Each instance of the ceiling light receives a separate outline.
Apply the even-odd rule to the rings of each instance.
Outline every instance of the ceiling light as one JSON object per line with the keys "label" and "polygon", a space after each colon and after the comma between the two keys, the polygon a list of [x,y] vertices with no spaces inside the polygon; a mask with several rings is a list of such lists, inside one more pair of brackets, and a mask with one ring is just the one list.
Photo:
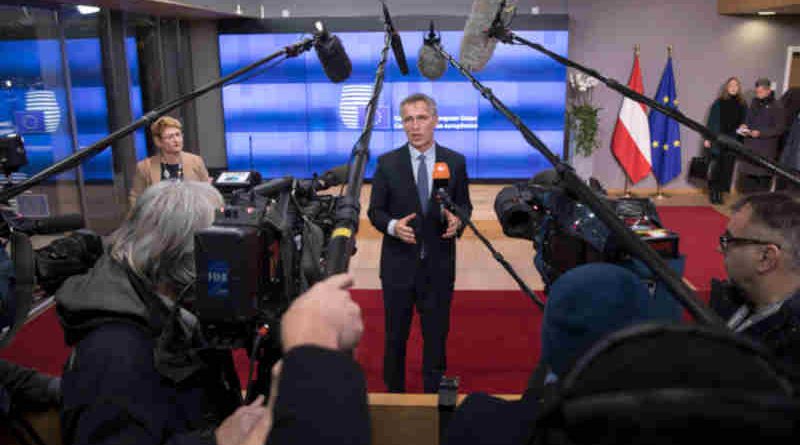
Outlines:
{"label": "ceiling light", "polygon": [[77,5],[76,8],[80,14],[84,14],[85,15],[98,13],[100,10],[100,8],[96,6],[82,5]]}
{"label": "ceiling light", "polygon": [[760,11],[759,10],[758,15],[763,16],[772,16],[778,14],[774,11]]}

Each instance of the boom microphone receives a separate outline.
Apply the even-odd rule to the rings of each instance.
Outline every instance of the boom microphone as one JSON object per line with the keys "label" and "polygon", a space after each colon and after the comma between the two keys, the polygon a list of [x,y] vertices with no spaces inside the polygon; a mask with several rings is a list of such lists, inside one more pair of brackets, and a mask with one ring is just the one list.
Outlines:
{"label": "boom microphone", "polygon": [[381,2],[384,17],[384,21],[391,38],[390,43],[394,56],[402,75],[409,75],[409,70],[401,39],[393,25],[387,6],[385,2]]}
{"label": "boom microphone", "polygon": [[439,44],[441,40],[439,35],[435,31],[434,22],[431,20],[429,33],[424,39],[424,43],[419,51],[417,63],[418,68],[421,74],[430,80],[436,80],[443,76],[447,68],[447,63],[444,57],[435,49],[433,45]]}
{"label": "boom microphone", "polygon": [[461,43],[459,61],[468,70],[474,72],[482,70],[490,59],[495,49],[497,40],[490,37],[489,31],[495,23],[501,23],[514,10],[514,6],[506,7],[506,0],[474,0],[472,7],[472,11],[466,23]]}
{"label": "boom microphone", "polygon": [[84,227],[84,221],[81,214],[67,214],[57,216],[42,218],[30,218],[20,217],[10,220],[9,222],[13,229],[31,235],[41,235],[56,234],[80,229]]}
{"label": "boom microphone", "polygon": [[337,36],[331,35],[320,21],[314,23],[317,30],[314,46],[321,64],[326,75],[332,82],[337,83],[343,82],[350,76],[352,69],[352,64],[340,40]]}
{"label": "boom microphone", "polygon": [[274,196],[283,192],[290,190],[294,181],[294,178],[290,176],[285,176],[287,177],[273,179],[264,183],[254,187],[252,191],[261,196],[268,197]]}

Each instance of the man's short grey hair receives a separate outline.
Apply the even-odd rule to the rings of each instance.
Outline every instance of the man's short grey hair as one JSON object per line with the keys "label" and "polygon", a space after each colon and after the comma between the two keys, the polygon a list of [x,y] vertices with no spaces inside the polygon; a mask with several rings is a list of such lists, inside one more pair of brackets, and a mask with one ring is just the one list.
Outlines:
{"label": "man's short grey hair", "polygon": [[788,251],[791,256],[793,268],[800,269],[800,202],[797,196],[781,192],[756,193],[745,197],[732,206],[732,211],[737,212],[748,206],[752,209],[750,223],[756,224],[776,233],[782,238],[786,245],[782,244],[781,248]]}
{"label": "man's short grey hair", "polygon": [[402,116],[402,111],[404,107],[408,104],[419,102],[425,102],[432,116],[438,116],[437,104],[435,100],[429,96],[423,93],[415,93],[405,98],[400,104],[400,113]]}
{"label": "man's short grey hair", "polygon": [[209,227],[213,224],[215,210],[223,205],[223,199],[219,192],[208,183],[193,181],[162,181],[148,188],[138,199],[128,218],[112,235],[110,245],[110,254],[113,259],[129,268],[148,286],[154,289],[159,286],[164,286],[177,293],[194,280],[194,235],[196,231]]}

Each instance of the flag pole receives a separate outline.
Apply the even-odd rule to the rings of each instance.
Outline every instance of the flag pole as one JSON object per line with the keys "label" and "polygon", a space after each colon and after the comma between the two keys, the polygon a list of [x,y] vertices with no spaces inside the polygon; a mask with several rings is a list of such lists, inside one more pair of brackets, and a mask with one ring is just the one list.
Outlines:
{"label": "flag pole", "polygon": [[624,172],[625,181],[623,193],[623,197],[627,198],[631,198],[632,197],[632,193],[630,191],[630,180],[628,175],[627,172]]}
{"label": "flag pole", "polygon": [[[623,195],[624,198],[630,198],[633,196],[630,190],[630,186],[631,184],[629,176],[627,171],[623,168],[625,180]],[[637,59],[640,55],[640,46],[638,43],[634,45],[634,55]]]}
{"label": "flag pole", "polygon": [[662,187],[660,183],[656,178],[657,188],[656,193],[654,197],[655,199],[660,200],[666,199],[668,196],[667,194],[663,193]]}
{"label": "flag pole", "polygon": [[[657,186],[656,193],[654,197],[657,200],[662,200],[667,198],[668,196],[667,194],[663,193],[662,186],[657,177],[656,179],[655,177]],[[668,59],[671,59],[672,55],[673,47],[672,45],[667,45]]]}

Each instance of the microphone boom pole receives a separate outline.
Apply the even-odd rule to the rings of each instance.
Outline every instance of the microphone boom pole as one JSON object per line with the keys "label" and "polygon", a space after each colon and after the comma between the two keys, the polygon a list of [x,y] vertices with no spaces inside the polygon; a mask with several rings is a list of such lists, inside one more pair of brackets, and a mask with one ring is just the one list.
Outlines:
{"label": "microphone boom pole", "polygon": [[[360,198],[366,167],[370,157],[369,147],[371,139],[378,99],[382,91],[385,77],[385,69],[388,59],[388,54],[392,41],[392,30],[391,23],[385,20],[385,42],[377,68],[372,95],[366,109],[364,128],[352,151],[350,165],[348,170],[347,193],[338,200],[335,218],[336,222],[328,247],[327,271],[328,276],[343,273],[348,271],[350,259],[355,249],[355,240],[354,236],[358,230],[360,214]],[[387,9],[384,3],[383,8]]]}
{"label": "microphone boom pole", "polygon": [[657,277],[665,283],[674,296],[697,321],[707,325],[722,327],[724,323],[698,300],[694,293],[655,251],[624,225],[611,208],[600,200],[575,172],[571,167],[550,151],[544,143],[511,111],[486,87],[448,53],[444,50],[440,43],[431,44],[451,65],[462,73],[484,97],[520,131],[527,142],[535,148],[553,165],[568,189],[577,195],[619,239],[624,247],[631,253],[643,261]]}
{"label": "microphone boom pole", "polygon": [[491,253],[493,258],[501,265],[517,284],[521,291],[527,295],[540,310],[544,311],[545,307],[545,303],[530,289],[524,281],[500,252],[496,250],[489,240],[483,235],[475,225],[466,211],[455,203],[450,197],[445,189],[440,189],[436,191],[436,195],[444,204],[446,208],[452,212],[463,222],[467,225]]}
{"label": "microphone boom pole", "polygon": [[101,152],[108,146],[148,124],[170,111],[246,73],[279,57],[284,56],[288,58],[295,57],[311,49],[318,37],[310,37],[287,46],[264,58],[237,70],[226,76],[211,82],[197,89],[171,101],[147,113],[139,119],[99,140],[95,143],[56,163],[18,184],[0,190],[0,202],[6,201],[39,184],[48,178],[78,166],[85,160]]}
{"label": "microphone boom pole", "polygon": [[791,172],[780,165],[750,151],[742,143],[731,137],[714,131],[686,116],[677,109],[668,107],[631,89],[614,79],[606,77],[594,70],[555,53],[538,44],[527,40],[517,35],[510,30],[499,20],[495,20],[489,31],[489,38],[494,38],[506,44],[520,43],[542,53],[561,64],[578,70],[598,80],[624,96],[646,105],[690,128],[704,137],[705,139],[721,145],[749,163],[763,168],[791,182],[796,186],[800,186],[800,175]]}

